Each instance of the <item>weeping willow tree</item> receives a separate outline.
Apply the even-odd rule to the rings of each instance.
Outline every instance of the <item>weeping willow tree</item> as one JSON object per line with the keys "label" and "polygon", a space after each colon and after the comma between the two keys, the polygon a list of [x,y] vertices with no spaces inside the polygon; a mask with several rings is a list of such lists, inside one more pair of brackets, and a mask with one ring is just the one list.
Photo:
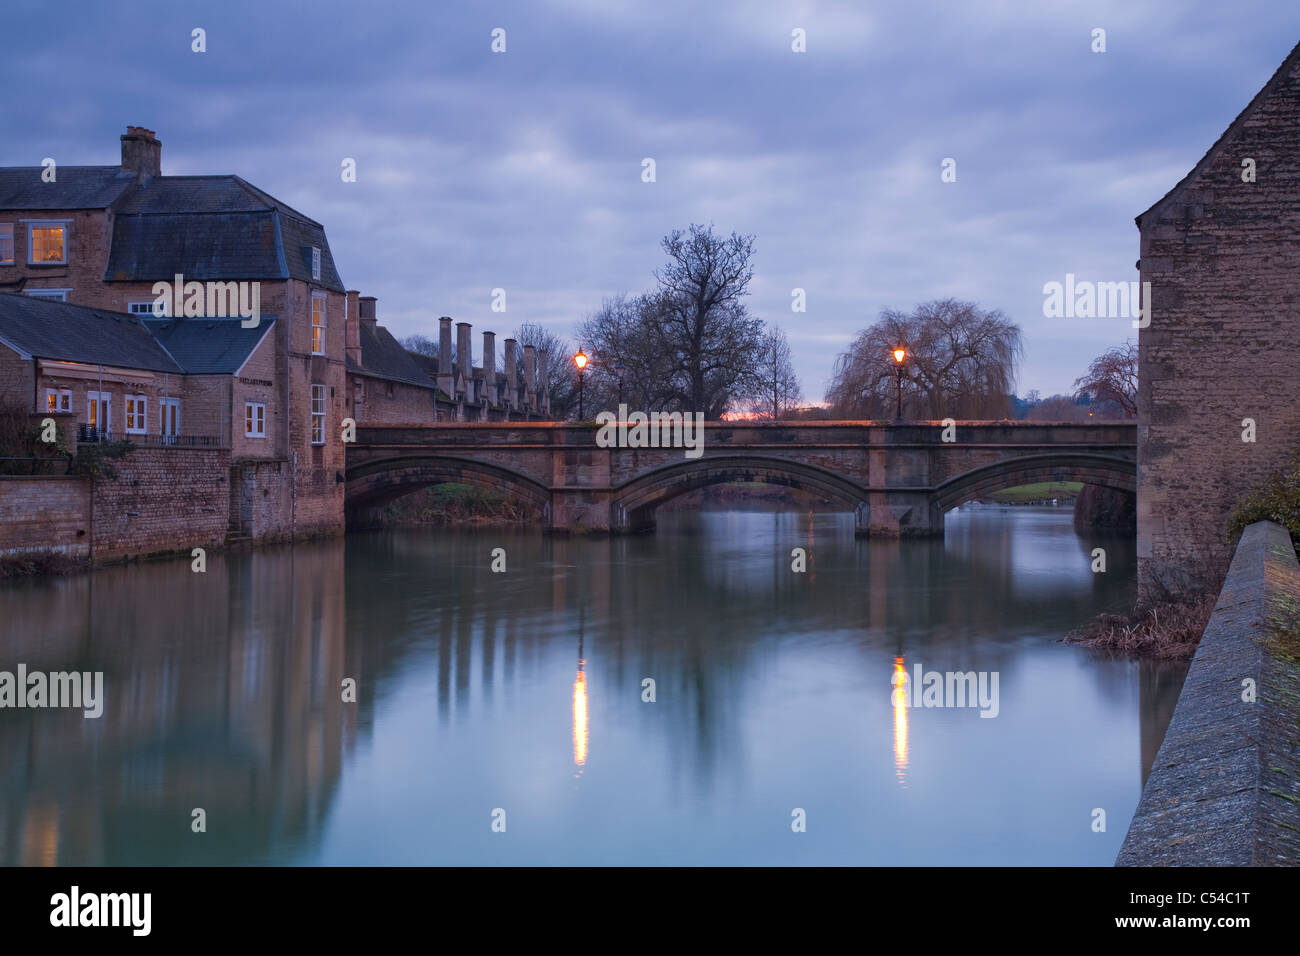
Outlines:
{"label": "weeping willow tree", "polygon": [[920,304],[909,314],[894,310],[883,311],[878,321],[858,334],[848,350],[837,357],[827,397],[836,417],[886,419],[895,415],[897,369],[892,350],[901,344],[908,351],[903,366],[902,400],[904,417],[912,420],[963,419],[998,419],[1009,416],[1017,363],[1023,351],[1020,329],[998,310],[984,311],[973,303],[947,299]]}

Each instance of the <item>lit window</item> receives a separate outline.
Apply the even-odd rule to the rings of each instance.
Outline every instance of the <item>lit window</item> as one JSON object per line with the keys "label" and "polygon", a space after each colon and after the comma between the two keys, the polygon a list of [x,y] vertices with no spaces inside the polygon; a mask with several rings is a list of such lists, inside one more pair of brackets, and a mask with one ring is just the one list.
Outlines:
{"label": "lit window", "polygon": [[319,281],[321,277],[321,251],[319,247],[312,247],[312,277],[314,281]]}
{"label": "lit window", "polygon": [[65,225],[41,225],[31,224],[29,228],[29,264],[66,264],[65,233]]}
{"label": "lit window", "polygon": [[65,412],[71,412],[71,392],[67,389],[47,389],[46,393],[47,401],[47,411],[52,413]]}
{"label": "lit window", "polygon": [[162,302],[153,300],[132,302],[128,303],[128,313],[135,315],[146,315],[156,317],[164,317],[168,315],[168,303],[166,297],[162,297]]}
{"label": "lit window", "polygon": [[125,397],[126,415],[126,432],[130,434],[144,434],[147,430],[147,398],[142,395],[129,395]]}
{"label": "lit window", "polygon": [[[248,402],[245,405],[245,437],[265,438],[265,404]],[[313,421],[313,435],[315,426]]]}
{"label": "lit window", "polygon": [[94,391],[88,391],[87,396],[87,403],[86,407],[87,423],[96,434],[102,436],[107,436],[111,434],[111,393]]}
{"label": "lit window", "polygon": [[180,434],[180,399],[174,398],[165,398],[160,400],[160,415],[161,435],[167,438],[174,438]]}
{"label": "lit window", "polygon": [[15,265],[14,255],[13,223],[0,223],[0,265]]}
{"label": "lit window", "polygon": [[325,441],[326,415],[326,386],[313,384],[311,388],[311,440],[313,445],[323,445]]}
{"label": "lit window", "polygon": [[326,323],[326,298],[322,295],[313,295],[312,302],[312,332],[311,349],[313,354],[324,354],[324,334]]}

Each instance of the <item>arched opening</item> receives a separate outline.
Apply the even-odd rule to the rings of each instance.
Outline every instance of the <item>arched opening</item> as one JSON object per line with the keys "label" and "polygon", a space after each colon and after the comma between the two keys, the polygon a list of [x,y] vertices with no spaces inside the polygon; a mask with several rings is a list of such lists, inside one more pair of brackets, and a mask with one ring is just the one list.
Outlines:
{"label": "arched opening", "polygon": [[550,494],[547,488],[530,478],[499,467],[469,460],[441,457],[407,457],[369,461],[348,469],[346,476],[345,509],[348,529],[372,527],[377,523],[378,509],[390,502],[426,487],[448,483],[463,484],[516,499],[527,508],[540,514],[545,522],[549,520]]}
{"label": "arched opening", "polygon": [[693,490],[724,483],[747,482],[780,485],[809,493],[831,501],[847,512],[863,514],[866,507],[866,494],[864,490],[837,475],[819,468],[782,459],[743,457],[711,457],[711,458],[685,462],[655,471],[635,479],[616,489],[612,501],[611,525],[615,530],[632,531],[654,527],[656,508]]}
{"label": "arched opening", "polygon": [[1111,456],[1077,453],[1029,456],[1001,461],[951,477],[937,486],[931,498],[931,506],[938,517],[964,503],[985,497],[995,492],[1022,485],[1056,482],[1076,482],[1103,487],[1132,495],[1136,494],[1136,461]]}

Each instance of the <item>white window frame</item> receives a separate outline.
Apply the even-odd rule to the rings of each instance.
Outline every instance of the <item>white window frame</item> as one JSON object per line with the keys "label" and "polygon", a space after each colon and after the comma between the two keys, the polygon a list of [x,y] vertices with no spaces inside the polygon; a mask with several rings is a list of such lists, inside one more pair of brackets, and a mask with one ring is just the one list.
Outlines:
{"label": "white window frame", "polygon": [[157,318],[168,317],[169,311],[168,301],[164,300],[161,304],[161,312],[154,310],[160,304],[155,300],[151,299],[143,301],[130,301],[127,305],[127,313],[134,315],[149,316]]}
{"label": "white window frame", "polygon": [[8,248],[8,253],[7,258],[3,252],[3,245],[0,245],[0,266],[12,266],[16,265],[16,253],[14,245],[14,223],[0,223],[0,243],[7,238]]}
{"label": "white window frame", "polygon": [[266,435],[265,426],[265,413],[266,407],[265,403],[245,401],[245,438],[265,439]]}
{"label": "white window frame", "polygon": [[[159,434],[165,438],[181,435],[181,402],[179,398],[170,397],[160,399],[159,404],[160,417],[159,422]],[[170,432],[167,430],[168,420],[167,408],[175,408],[175,430]]]}
{"label": "white window frame", "polygon": [[67,302],[67,293],[71,291],[70,289],[29,289],[24,292],[28,297],[45,299],[53,301]]}
{"label": "white window frame", "polygon": [[[86,415],[86,423],[95,427],[97,432],[111,438],[113,432],[112,425],[112,393],[92,390],[87,392]],[[93,402],[96,413],[96,422],[91,422],[91,412]]]}
{"label": "white window frame", "polygon": [[[147,433],[148,396],[138,394],[129,394],[124,396],[125,414],[125,433],[142,435]],[[132,420],[137,418],[140,423],[138,427],[132,427]]]}
{"label": "white window frame", "polygon": [[320,281],[322,264],[322,255],[320,247],[312,247],[312,263],[311,267],[312,271],[312,277],[314,281]]}
{"label": "white window frame", "polygon": [[310,412],[311,418],[311,444],[317,446],[325,444],[326,423],[326,386],[321,384],[312,384]]}
{"label": "white window frame", "polygon": [[[72,411],[71,397],[71,389],[46,388],[46,412],[63,413],[67,413]],[[55,400],[55,408],[50,410],[50,400],[53,396]]]}
{"label": "white window frame", "polygon": [[[28,265],[68,265],[70,220],[43,221],[39,220],[27,220]],[[37,261],[32,258],[34,253],[35,246],[33,232],[37,229],[52,229],[57,228],[62,231],[63,243],[61,260],[45,260]]]}
{"label": "white window frame", "polygon": [[[327,297],[324,293],[312,293],[311,327],[312,331],[311,351],[313,355],[325,355],[325,331],[328,326]],[[319,325],[316,324],[317,311],[316,306],[317,301],[321,304],[319,313],[321,321]],[[319,350],[316,342],[317,328],[320,332]]]}

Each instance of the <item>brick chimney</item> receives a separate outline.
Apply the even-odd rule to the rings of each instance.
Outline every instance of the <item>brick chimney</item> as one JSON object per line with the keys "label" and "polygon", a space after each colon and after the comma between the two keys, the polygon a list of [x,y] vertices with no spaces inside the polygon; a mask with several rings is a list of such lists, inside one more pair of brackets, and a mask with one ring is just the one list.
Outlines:
{"label": "brick chimney", "polygon": [[473,393],[471,340],[472,324],[465,322],[457,322],[456,327],[457,336],[456,353],[456,366],[460,389],[456,397],[472,403],[476,400]]}
{"label": "brick chimney", "polygon": [[359,318],[360,322],[372,335],[375,334],[375,328],[377,323],[376,308],[377,297],[369,296],[363,296],[359,298]]}
{"label": "brick chimney", "polygon": [[451,329],[452,319],[448,316],[442,316],[439,320],[440,327],[439,332],[438,375],[437,384],[451,399],[455,398],[453,385],[452,362],[452,338]]}
{"label": "brick chimney", "polygon": [[495,332],[485,331],[483,335],[483,349],[482,362],[485,392],[483,400],[490,404],[498,404],[495,352]]}
{"label": "brick chimney", "polygon": [[535,411],[537,407],[536,378],[536,346],[525,344],[524,349],[524,376],[525,394],[524,398],[525,408],[530,411]]}
{"label": "brick chimney", "polygon": [[512,410],[516,408],[518,403],[517,360],[517,341],[512,338],[506,338],[504,342],[504,351],[503,360],[506,383],[506,392],[502,403]]}
{"label": "brick chimney", "polygon": [[161,142],[157,139],[154,131],[135,126],[127,126],[127,133],[121,136],[121,168],[147,176],[161,176]]}
{"label": "brick chimney", "polygon": [[347,360],[358,367],[362,365],[360,338],[359,301],[359,292],[355,290],[348,290],[346,294],[345,343],[345,351]]}

